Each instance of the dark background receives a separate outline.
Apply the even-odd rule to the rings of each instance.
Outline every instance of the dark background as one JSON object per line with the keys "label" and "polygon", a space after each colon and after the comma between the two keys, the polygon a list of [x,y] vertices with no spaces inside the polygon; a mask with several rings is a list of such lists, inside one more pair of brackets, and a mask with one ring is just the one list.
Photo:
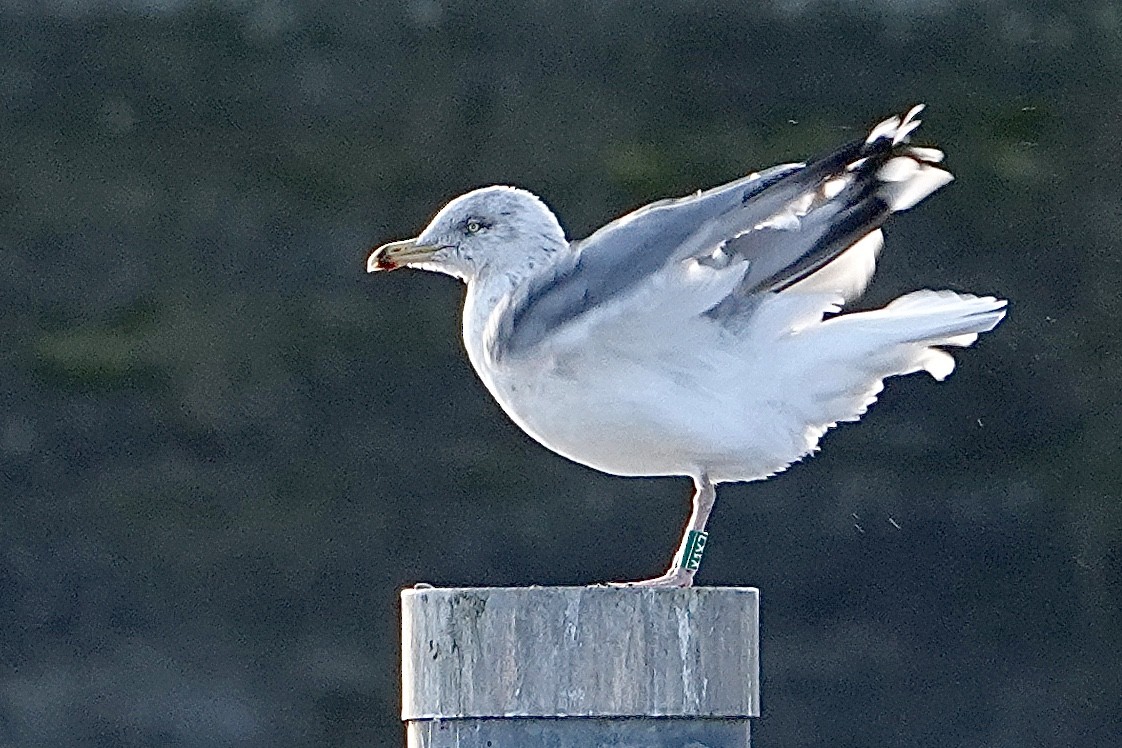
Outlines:
{"label": "dark background", "polygon": [[762,589],[764,713],[753,734],[759,746],[1105,747],[1122,745],[1122,664],[1118,238],[1122,229],[1122,7],[1116,2],[953,3],[523,2],[288,3],[115,0],[5,1],[0,21],[0,746],[398,746],[398,589],[420,580],[442,585],[578,584],[654,575],[668,563],[687,511],[687,480],[625,480],[595,473],[549,453],[510,424],[471,373],[458,337],[461,290],[453,280],[416,272],[367,277],[363,265],[370,245],[415,234],[447,199],[484,183],[514,183],[543,195],[575,238],[635,206],[827,150],[919,100],[929,105],[917,142],[942,146],[958,181],[892,223],[870,306],[922,286],[1000,294],[1012,300],[1008,321],[959,357],[959,371],[943,385],[922,376],[893,381],[863,423],[830,433],[819,456],[766,483],[723,487],[699,584],[750,584]]}

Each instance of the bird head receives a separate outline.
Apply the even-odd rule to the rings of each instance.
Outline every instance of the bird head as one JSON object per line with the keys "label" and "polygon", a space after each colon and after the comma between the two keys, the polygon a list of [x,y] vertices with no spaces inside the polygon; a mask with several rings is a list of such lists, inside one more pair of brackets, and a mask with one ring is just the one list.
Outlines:
{"label": "bird head", "polygon": [[568,246],[564,233],[553,213],[534,194],[512,187],[494,186],[475,190],[453,200],[441,209],[419,236],[382,245],[373,250],[367,261],[368,272],[410,267],[439,272],[469,280],[486,270],[511,271],[533,264],[541,252],[553,252]]}

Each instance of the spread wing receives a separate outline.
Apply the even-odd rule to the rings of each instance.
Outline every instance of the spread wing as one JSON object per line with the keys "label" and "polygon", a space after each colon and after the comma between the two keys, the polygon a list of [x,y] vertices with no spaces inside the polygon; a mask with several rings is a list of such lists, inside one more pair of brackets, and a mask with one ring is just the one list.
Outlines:
{"label": "spread wing", "polygon": [[919,125],[918,107],[878,124],[864,140],[852,142],[811,164],[785,164],[695,195],[653,203],[614,221],[573,246],[575,252],[513,294],[492,316],[484,347],[493,362],[531,352],[546,341],[561,345],[618,327],[625,330],[630,316],[649,314],[652,305],[732,323],[752,310],[753,297],[802,286],[844,297],[862,289],[872,273],[875,253],[879,246],[879,228],[891,213],[908,209],[953,178],[937,166],[943,154],[935,149],[907,147],[906,138]]}

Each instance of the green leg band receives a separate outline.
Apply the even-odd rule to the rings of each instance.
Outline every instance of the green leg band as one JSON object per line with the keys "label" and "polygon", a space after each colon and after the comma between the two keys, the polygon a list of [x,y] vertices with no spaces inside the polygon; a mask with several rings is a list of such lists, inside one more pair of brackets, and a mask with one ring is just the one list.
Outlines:
{"label": "green leg band", "polygon": [[696,571],[699,567],[708,536],[708,532],[690,530],[687,535],[684,551],[681,562],[681,568],[687,571]]}

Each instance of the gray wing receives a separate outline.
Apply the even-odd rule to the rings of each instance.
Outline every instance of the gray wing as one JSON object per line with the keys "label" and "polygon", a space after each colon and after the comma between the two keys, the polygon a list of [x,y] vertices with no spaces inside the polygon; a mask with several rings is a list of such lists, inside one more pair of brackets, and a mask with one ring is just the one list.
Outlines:
{"label": "gray wing", "polygon": [[898,156],[947,176],[927,192],[950,180],[950,175],[930,166],[942,156],[932,149],[911,149],[899,145],[915,125],[910,115],[881,123],[866,140],[852,142],[810,165],[786,164],[692,196],[652,203],[607,225],[574,246],[574,255],[520,290],[500,313],[487,344],[492,360],[529,351],[556,330],[599,307],[631,292],[668,265],[694,258],[704,263],[748,262],[748,270],[738,289],[709,313],[716,316],[733,315],[744,307],[743,299],[757,293],[783,290],[828,264],[860,238],[879,227],[891,212],[907,208],[926,195],[900,194],[900,179],[886,180],[885,165]]}

